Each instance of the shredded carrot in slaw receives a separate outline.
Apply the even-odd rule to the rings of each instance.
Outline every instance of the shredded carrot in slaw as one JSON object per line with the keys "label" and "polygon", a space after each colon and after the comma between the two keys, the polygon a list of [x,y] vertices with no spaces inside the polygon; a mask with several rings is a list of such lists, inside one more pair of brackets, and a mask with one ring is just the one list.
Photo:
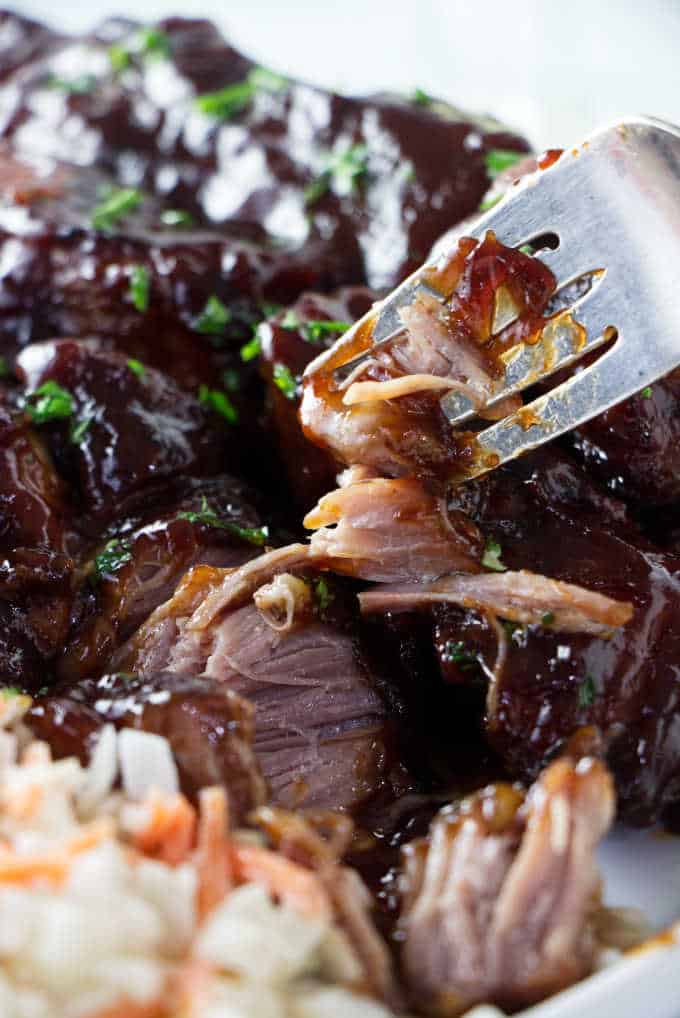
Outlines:
{"label": "shredded carrot in slaw", "polygon": [[223,787],[217,786],[203,789],[199,794],[199,810],[198,839],[195,862],[198,873],[197,908],[199,918],[203,918],[218,904],[223,900],[232,885],[230,858],[228,847],[227,833],[229,824],[227,795]]}
{"label": "shredded carrot in slaw", "polygon": [[152,789],[144,805],[148,808],[150,816],[147,825],[135,833],[132,840],[135,848],[143,854],[154,858],[171,865],[177,865],[187,859],[195,843],[197,822],[196,811],[182,794],[168,795],[157,789]]}

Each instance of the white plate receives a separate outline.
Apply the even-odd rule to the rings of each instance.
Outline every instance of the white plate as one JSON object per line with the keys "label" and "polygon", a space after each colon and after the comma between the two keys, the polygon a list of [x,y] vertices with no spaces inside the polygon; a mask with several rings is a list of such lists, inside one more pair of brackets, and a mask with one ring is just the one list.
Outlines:
{"label": "white plate", "polygon": [[[482,5],[461,0],[344,0],[341,4],[304,0],[251,0],[224,5],[222,0],[144,0],[143,17],[148,21],[172,13],[211,17],[235,43],[262,62],[324,85],[358,91],[383,88],[410,91],[416,84],[473,111],[490,111],[529,134],[539,146],[571,144],[598,126],[628,112],[642,111],[680,122],[680,60],[676,59],[680,30],[680,3],[659,0],[598,5],[591,0],[572,0],[566,5],[543,0],[486,0]],[[680,1018],[680,947],[661,947],[623,961],[525,1013],[529,1018]],[[659,930],[680,916],[680,841],[657,833],[616,830],[600,851],[607,904],[640,907]],[[141,7],[132,0],[111,0],[107,3],[61,0],[58,25],[67,30],[85,30],[105,15],[117,13],[139,18]],[[54,22],[53,0],[29,0],[20,4],[21,12]],[[478,1009],[478,1015],[499,1013],[492,1009]]]}

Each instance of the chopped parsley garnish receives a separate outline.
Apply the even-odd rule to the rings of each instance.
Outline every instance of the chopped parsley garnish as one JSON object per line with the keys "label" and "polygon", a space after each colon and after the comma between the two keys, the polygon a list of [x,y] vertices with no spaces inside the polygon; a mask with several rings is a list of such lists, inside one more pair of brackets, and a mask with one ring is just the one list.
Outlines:
{"label": "chopped parsley garnish", "polygon": [[132,302],[136,310],[143,313],[148,309],[149,302],[150,282],[150,274],[148,269],[142,265],[134,265],[130,276],[129,293]]}
{"label": "chopped parsley garnish", "polygon": [[652,390],[651,386],[646,386],[641,392],[642,398],[647,399],[651,398],[652,394]]}
{"label": "chopped parsley garnish", "polygon": [[115,538],[108,541],[101,552],[95,557],[93,567],[92,576],[94,580],[109,577],[132,559],[129,541]]}
{"label": "chopped parsley garnish", "polygon": [[53,380],[48,380],[26,398],[25,410],[33,423],[40,425],[54,420],[67,419],[74,413],[73,399],[70,393]]}
{"label": "chopped parsley garnish", "polygon": [[83,95],[92,91],[98,85],[98,79],[95,75],[89,74],[82,74],[72,78],[67,78],[57,75],[51,75],[48,81],[48,87],[55,90],[61,91],[67,94],[78,95]]}
{"label": "chopped parsley garnish", "polygon": [[240,348],[240,357],[243,362],[249,362],[259,356],[261,349],[261,343],[256,330],[251,339]]}
{"label": "chopped parsley garnish", "polygon": [[481,562],[484,567],[492,571],[501,572],[506,571],[507,567],[502,563],[501,558],[502,551],[501,546],[494,538],[490,537],[487,540]]}
{"label": "chopped parsley garnish", "polygon": [[170,42],[169,38],[165,33],[154,27],[149,26],[140,30],[137,34],[135,40],[135,47],[143,56],[150,57],[167,58],[170,53]]}
{"label": "chopped parsley garnish", "polygon": [[313,319],[303,322],[293,310],[287,310],[279,325],[285,329],[299,331],[305,341],[314,344],[323,341],[324,337],[330,334],[343,333],[351,326],[349,322],[318,319]]}
{"label": "chopped parsley garnish", "polygon": [[7,360],[6,356],[0,356],[0,379],[10,377],[12,373]]}
{"label": "chopped parsley garnish", "polygon": [[452,663],[458,665],[462,671],[469,671],[475,668],[478,664],[478,660],[476,654],[466,649],[465,644],[461,641],[448,640],[444,645],[442,652],[442,661],[446,664]]}
{"label": "chopped parsley garnish", "polygon": [[131,60],[129,51],[123,46],[117,43],[111,45],[108,50],[109,61],[112,69],[115,73],[120,73],[128,68]]}
{"label": "chopped parsley garnish", "polygon": [[594,679],[590,676],[586,676],[584,680],[579,687],[578,694],[578,699],[579,707],[584,708],[591,706],[596,698],[596,689]]}
{"label": "chopped parsley garnish", "polygon": [[432,96],[420,88],[416,87],[411,96],[411,100],[414,104],[426,107],[431,105],[434,100]]}
{"label": "chopped parsley garnish", "polygon": [[109,61],[114,72],[119,73],[127,69],[130,65],[133,57],[140,57],[150,59],[168,59],[171,50],[169,37],[162,31],[152,26],[146,26],[138,31],[128,46],[116,42],[110,46],[108,51]]}
{"label": "chopped parsley garnish", "polygon": [[223,334],[232,317],[231,312],[216,295],[212,295],[207,301],[204,308],[195,321],[193,325],[194,330],[202,334],[219,335]]}
{"label": "chopped parsley garnish", "polygon": [[273,382],[288,399],[294,399],[296,395],[297,383],[289,368],[278,361],[273,368]]}
{"label": "chopped parsley garnish", "polygon": [[121,218],[138,208],[143,199],[142,192],[135,188],[113,188],[103,201],[93,209],[90,219],[92,225],[96,230],[110,231]]}
{"label": "chopped parsley garnish", "polygon": [[297,330],[301,328],[302,322],[293,310],[289,309],[286,312],[280,324],[281,327],[287,330]]}
{"label": "chopped parsley garnish", "polygon": [[220,119],[228,119],[243,111],[250,103],[255,90],[252,84],[247,80],[232,84],[214,92],[200,95],[196,97],[195,104],[202,113]]}
{"label": "chopped parsley garnish", "polygon": [[238,420],[238,412],[226,393],[222,391],[211,389],[205,384],[201,384],[198,397],[200,403],[213,411],[217,413],[230,423],[235,424]]}
{"label": "chopped parsley garnish", "polygon": [[228,368],[223,371],[222,379],[224,388],[229,392],[233,393],[238,392],[240,385],[240,381],[239,372],[235,369]]}
{"label": "chopped parsley garnish", "polygon": [[256,546],[263,546],[269,534],[268,526],[254,528],[244,527],[231,521],[222,520],[214,510],[209,505],[204,495],[201,501],[201,510],[180,512],[177,518],[196,524],[226,530]]}
{"label": "chopped parsley garnish", "polygon": [[144,375],[146,370],[144,364],[138,360],[133,358],[127,359],[127,366],[137,377],[142,378]]}
{"label": "chopped parsley garnish", "polygon": [[4,699],[11,699],[23,695],[20,689],[12,686],[8,686],[1,689],[0,694]]}
{"label": "chopped parsley garnish", "polygon": [[313,590],[317,605],[319,616],[325,620],[328,608],[335,596],[329,587],[328,581],[323,576],[313,582]]}
{"label": "chopped parsley garnish", "polygon": [[304,339],[312,344],[321,342],[329,334],[343,333],[349,328],[350,324],[342,321],[322,320],[310,320],[301,325],[301,333]]}
{"label": "chopped parsley garnish", "polygon": [[478,210],[480,212],[484,212],[489,210],[499,203],[504,196],[504,194],[497,194],[497,195],[490,197],[484,199],[480,204]]}
{"label": "chopped parsley garnish", "polygon": [[283,75],[263,66],[256,66],[250,70],[247,80],[254,89],[274,93],[285,91],[290,86],[290,80]]}
{"label": "chopped parsley garnish", "polygon": [[78,445],[81,443],[91,424],[91,418],[87,417],[77,421],[73,421],[70,428],[69,437],[71,443]]}
{"label": "chopped parsley garnish", "polygon": [[491,149],[485,154],[484,159],[486,169],[488,174],[492,179],[502,172],[516,163],[524,157],[526,153],[503,149]]}
{"label": "chopped parsley garnish", "polygon": [[195,104],[202,113],[220,119],[229,119],[247,108],[258,90],[273,93],[284,91],[289,85],[289,80],[283,76],[263,67],[253,67],[245,80],[233,83],[213,92],[200,95],[196,97]]}
{"label": "chopped parsley garnish", "polygon": [[166,209],[160,214],[161,221],[165,226],[172,227],[188,227],[194,224],[194,218],[191,213],[186,210],[180,209]]}
{"label": "chopped parsley garnish", "polygon": [[267,301],[262,301],[258,304],[262,314],[266,319],[274,316],[282,309],[281,305]]}
{"label": "chopped parsley garnish", "polygon": [[324,157],[322,171],[305,189],[304,193],[305,205],[312,205],[332,187],[340,196],[347,196],[355,192],[361,178],[367,173],[368,149],[365,144],[353,144],[343,149],[329,152]]}
{"label": "chopped parsley garnish", "polygon": [[534,254],[534,248],[529,244],[525,244],[520,246],[518,250],[522,253],[530,256]]}
{"label": "chopped parsley garnish", "polygon": [[553,612],[550,611],[545,613],[542,617],[541,621],[543,625],[548,626],[555,622],[555,616]]}

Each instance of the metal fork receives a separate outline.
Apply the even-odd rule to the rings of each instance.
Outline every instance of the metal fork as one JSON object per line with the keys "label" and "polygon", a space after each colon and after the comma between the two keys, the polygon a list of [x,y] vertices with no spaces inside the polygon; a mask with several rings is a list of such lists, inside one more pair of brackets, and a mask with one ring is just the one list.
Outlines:
{"label": "metal fork", "polygon": [[[524,177],[492,210],[478,220],[470,234],[480,239],[491,229],[505,246],[521,246],[550,233],[558,238],[556,249],[541,251],[539,257],[556,274],[557,291],[589,273],[592,287],[572,305],[573,318],[585,329],[585,340],[575,350],[572,333],[555,325],[552,336],[514,350],[489,405],[570,365],[617,334],[612,346],[594,362],[524,407],[520,415],[507,417],[480,431],[475,438],[481,453],[465,477],[473,477],[522,454],[578,426],[639,391],[680,365],[680,129],[652,118],[634,117],[594,134],[580,146],[566,151],[553,166]],[[398,314],[426,285],[422,279],[428,265],[418,270],[379,305],[371,352],[404,332]],[[476,412],[471,402],[459,393],[448,393],[440,402],[452,426],[463,423]],[[340,377],[359,363],[358,358],[338,369]]]}

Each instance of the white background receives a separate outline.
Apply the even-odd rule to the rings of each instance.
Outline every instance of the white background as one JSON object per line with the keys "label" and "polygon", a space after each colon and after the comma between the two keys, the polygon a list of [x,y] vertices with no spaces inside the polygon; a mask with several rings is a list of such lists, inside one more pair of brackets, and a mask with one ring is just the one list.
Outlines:
{"label": "white background", "polygon": [[18,0],[14,9],[52,21],[67,29],[86,28],[105,13],[126,13],[146,21],[168,13],[212,16],[239,46],[262,62],[329,86],[341,86],[350,90],[421,87],[476,112],[491,112],[524,131],[537,146],[574,144],[598,125],[627,113],[646,113],[680,122],[680,0],[442,0],[337,0],[333,3],[316,0],[138,0],[59,0]]}

